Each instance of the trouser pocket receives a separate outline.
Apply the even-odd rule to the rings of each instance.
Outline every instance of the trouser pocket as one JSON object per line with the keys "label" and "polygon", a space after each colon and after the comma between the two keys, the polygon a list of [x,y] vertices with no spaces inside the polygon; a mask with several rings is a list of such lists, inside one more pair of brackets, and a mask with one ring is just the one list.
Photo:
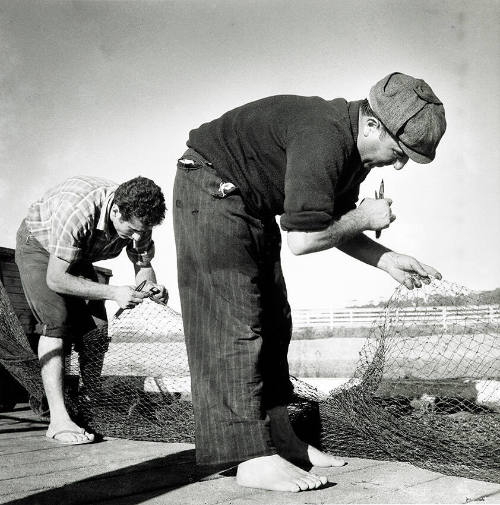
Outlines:
{"label": "trouser pocket", "polygon": [[177,162],[177,168],[186,173],[193,173],[198,170],[203,169],[202,172],[206,172],[210,176],[202,178],[208,182],[206,189],[214,198],[222,199],[239,192],[237,186],[233,183],[220,177],[217,172],[212,163],[207,160],[200,154],[190,147]]}

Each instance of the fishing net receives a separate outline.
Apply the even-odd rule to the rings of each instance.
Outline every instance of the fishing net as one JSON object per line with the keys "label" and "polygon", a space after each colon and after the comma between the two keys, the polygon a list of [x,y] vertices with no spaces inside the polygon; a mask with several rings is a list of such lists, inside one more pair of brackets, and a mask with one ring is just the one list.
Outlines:
{"label": "fishing net", "polygon": [[0,363],[28,392],[35,401],[42,402],[44,392],[40,372],[40,367],[38,359],[32,350],[30,344],[26,335],[11,304],[6,291],[2,283],[0,281]]}
{"label": "fishing net", "polygon": [[[338,455],[410,462],[442,473],[500,482],[500,351],[498,306],[459,286],[445,282],[433,281],[430,285],[413,291],[398,288],[370,327],[352,377],[340,386],[323,393],[303,380],[293,379],[296,397],[289,410],[294,429],[304,439]],[[143,303],[87,334],[77,353],[73,352],[67,361],[66,400],[71,412],[80,422],[101,435],[168,442],[194,442],[194,423],[190,392],[189,371],[180,314],[147,298]],[[305,345],[313,347],[317,344],[312,338]]]}
{"label": "fishing net", "polygon": [[359,362],[353,377],[344,385],[318,401],[322,426],[321,439],[323,448],[343,455],[406,461],[447,474],[500,482],[500,351],[498,305],[485,304],[485,299],[460,286],[444,282],[434,282],[421,289],[410,291],[403,287],[398,288],[386,306],[383,315],[374,323],[362,349]]}
{"label": "fishing net", "polygon": [[190,391],[190,378],[181,315],[167,306],[146,299],[134,309],[123,311],[118,317],[88,333],[83,340],[83,346],[78,354],[73,352],[67,364],[67,404],[81,422],[99,434],[133,439],[172,442],[194,442],[194,422]]}

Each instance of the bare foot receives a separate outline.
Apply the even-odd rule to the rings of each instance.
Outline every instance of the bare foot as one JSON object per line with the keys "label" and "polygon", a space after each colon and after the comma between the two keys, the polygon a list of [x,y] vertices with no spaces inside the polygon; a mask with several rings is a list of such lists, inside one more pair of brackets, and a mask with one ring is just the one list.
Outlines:
{"label": "bare foot", "polygon": [[[342,459],[334,456],[325,452],[323,452],[314,447],[310,445],[307,445],[307,449],[308,459],[310,463],[314,466],[319,467],[338,467],[343,466],[347,463]],[[299,439],[300,442],[304,443]]]}
{"label": "bare foot", "polygon": [[297,467],[280,456],[276,454],[271,456],[265,456],[251,459],[239,464],[236,478],[239,485],[247,487],[269,490],[295,492],[316,489],[326,484],[328,479],[324,476],[316,476]]}
{"label": "bare foot", "polygon": [[298,438],[291,425],[286,407],[279,406],[267,411],[270,419],[270,426],[272,439],[280,455],[287,460],[299,463],[307,463],[319,467],[337,467],[346,465],[344,460],[319,450],[312,446],[307,444]]}
{"label": "bare foot", "polygon": [[95,437],[94,434],[86,432],[85,429],[80,427],[75,423],[69,419],[62,421],[53,421],[50,423],[45,436],[62,444],[75,445],[89,443],[93,442]]}

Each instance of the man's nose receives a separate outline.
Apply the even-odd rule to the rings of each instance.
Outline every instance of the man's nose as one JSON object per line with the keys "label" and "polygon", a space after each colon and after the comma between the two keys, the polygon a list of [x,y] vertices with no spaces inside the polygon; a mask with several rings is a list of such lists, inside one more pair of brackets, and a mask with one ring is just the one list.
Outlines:
{"label": "man's nose", "polygon": [[401,170],[406,164],[408,160],[407,156],[406,158],[402,159],[398,159],[393,165],[395,170]]}

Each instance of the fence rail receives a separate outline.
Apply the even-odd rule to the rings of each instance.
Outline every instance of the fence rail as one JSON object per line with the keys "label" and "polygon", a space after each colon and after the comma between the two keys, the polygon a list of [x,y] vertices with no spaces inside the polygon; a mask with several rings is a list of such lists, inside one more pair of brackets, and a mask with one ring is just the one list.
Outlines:
{"label": "fence rail", "polygon": [[500,321],[500,305],[482,305],[480,306],[466,306],[410,307],[388,310],[384,308],[321,309],[296,309],[292,311],[293,320],[295,328],[315,327],[361,327],[370,326],[376,321],[389,317],[393,323],[441,324],[445,329],[449,325],[455,323],[465,323],[469,320],[478,323],[492,323]]}

